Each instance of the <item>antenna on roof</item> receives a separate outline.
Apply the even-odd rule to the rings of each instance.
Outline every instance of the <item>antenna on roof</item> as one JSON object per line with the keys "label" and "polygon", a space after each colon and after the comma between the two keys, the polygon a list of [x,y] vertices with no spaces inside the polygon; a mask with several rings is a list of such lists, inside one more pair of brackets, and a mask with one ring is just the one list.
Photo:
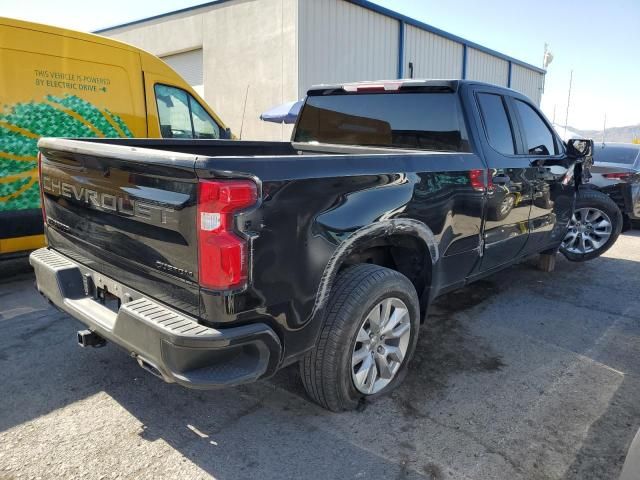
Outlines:
{"label": "antenna on roof", "polygon": [[241,122],[239,137],[240,141],[242,139],[243,127],[245,118],[247,101],[249,89],[250,84],[248,82],[245,94],[244,102],[243,111]]}
{"label": "antenna on roof", "polygon": [[603,130],[602,137],[602,146],[604,147],[605,142],[606,124],[606,113],[605,111],[604,116]]}

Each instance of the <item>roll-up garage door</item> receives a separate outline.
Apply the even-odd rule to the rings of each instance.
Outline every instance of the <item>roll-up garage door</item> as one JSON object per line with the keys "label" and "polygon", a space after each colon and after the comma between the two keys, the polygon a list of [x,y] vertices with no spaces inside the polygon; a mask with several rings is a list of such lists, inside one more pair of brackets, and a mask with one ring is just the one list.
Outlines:
{"label": "roll-up garage door", "polygon": [[160,57],[188,82],[202,97],[204,95],[203,86],[203,49],[197,49],[176,54]]}

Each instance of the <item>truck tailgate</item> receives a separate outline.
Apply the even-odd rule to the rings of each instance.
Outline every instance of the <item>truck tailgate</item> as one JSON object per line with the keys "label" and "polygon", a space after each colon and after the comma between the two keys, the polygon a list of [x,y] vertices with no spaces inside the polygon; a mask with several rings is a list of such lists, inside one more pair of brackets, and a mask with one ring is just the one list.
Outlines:
{"label": "truck tailgate", "polygon": [[156,151],[124,146],[59,139],[43,138],[39,143],[41,158],[41,184],[44,212],[49,246],[78,262],[181,310],[198,315],[198,256],[196,226],[197,178],[194,168],[196,155]]}

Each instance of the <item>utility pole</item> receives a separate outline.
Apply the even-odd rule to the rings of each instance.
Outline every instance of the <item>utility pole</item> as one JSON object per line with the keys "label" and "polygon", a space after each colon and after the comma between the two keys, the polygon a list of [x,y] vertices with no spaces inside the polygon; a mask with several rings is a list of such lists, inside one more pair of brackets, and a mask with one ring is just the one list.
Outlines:
{"label": "utility pole", "polygon": [[605,111],[604,116],[603,130],[602,137],[602,143],[604,147],[605,140],[606,124],[606,118],[607,116]]}
{"label": "utility pole", "polygon": [[572,82],[573,70],[571,70],[568,94],[567,104],[565,120],[564,133],[566,138],[569,111],[571,94]]}

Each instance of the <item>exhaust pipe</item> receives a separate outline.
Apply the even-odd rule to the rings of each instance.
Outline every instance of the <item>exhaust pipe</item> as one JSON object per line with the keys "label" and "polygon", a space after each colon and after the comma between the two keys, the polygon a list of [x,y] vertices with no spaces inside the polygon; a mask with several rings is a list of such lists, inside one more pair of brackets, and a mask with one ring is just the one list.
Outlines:
{"label": "exhaust pipe", "polygon": [[77,332],[77,338],[78,344],[82,347],[93,347],[97,348],[102,347],[106,345],[106,340],[93,331],[86,329],[88,330],[82,330]]}
{"label": "exhaust pipe", "polygon": [[168,381],[158,368],[150,362],[138,355],[135,355],[136,360],[140,367],[147,371],[153,375],[168,382]]}

